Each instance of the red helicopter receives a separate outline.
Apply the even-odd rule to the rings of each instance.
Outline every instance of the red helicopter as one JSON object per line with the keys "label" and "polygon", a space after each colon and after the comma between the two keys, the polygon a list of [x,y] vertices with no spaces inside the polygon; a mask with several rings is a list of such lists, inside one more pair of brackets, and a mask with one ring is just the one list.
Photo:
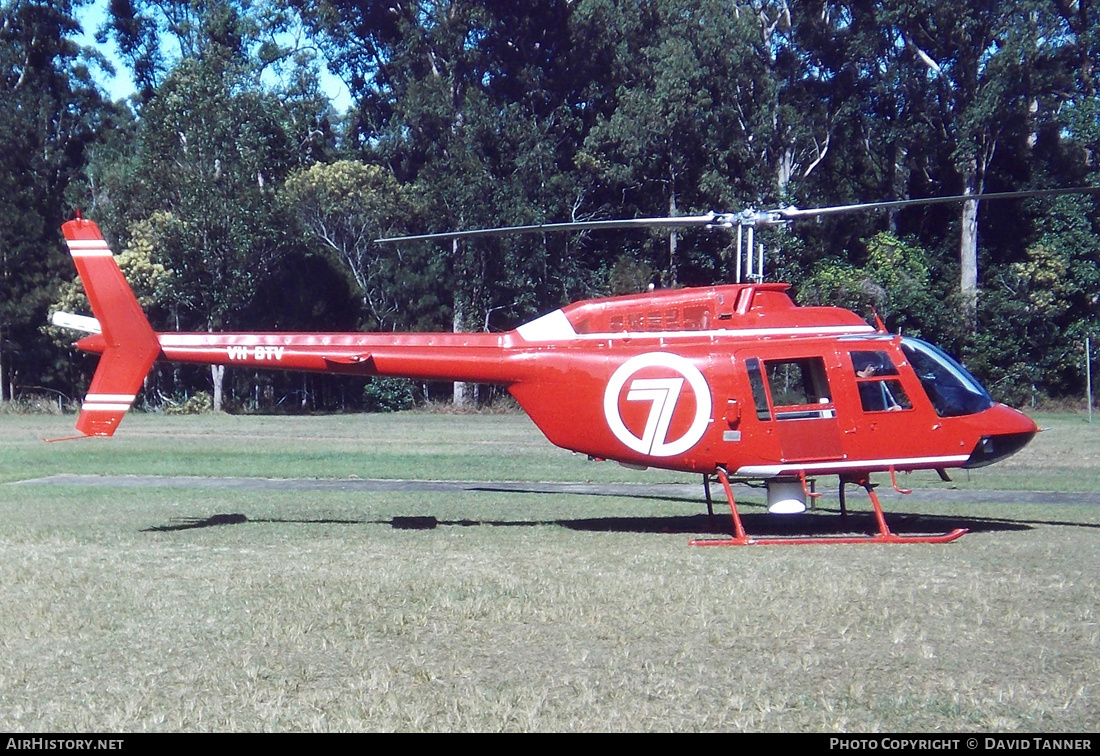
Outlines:
{"label": "red helicopter", "polygon": [[[979,467],[999,461],[1024,447],[1039,429],[1029,417],[996,401],[960,363],[930,343],[890,333],[839,307],[796,307],[783,283],[764,283],[759,269],[750,282],[578,301],[505,333],[154,333],[96,224],[78,217],[62,228],[95,318],[57,313],[53,323],[90,332],[76,347],[102,355],[75,427],[86,436],[112,436],[156,359],[188,363],[503,385],[553,444],[597,459],[617,461],[628,467],[654,467],[704,475],[709,509],[711,477],[722,483],[735,530],[730,538],[692,541],[697,545],[860,543],[941,543],[960,538],[966,529],[933,535],[896,535],[890,531],[870,478],[873,473],[888,473],[897,491],[896,471]],[[810,478],[838,475],[843,514],[845,485],[856,484],[868,491],[877,522],[876,535],[844,537],[755,538],[745,533],[729,479],[764,481],[771,513],[801,513],[812,496]],[[737,228],[739,241],[747,228],[751,260],[753,229],[812,215],[929,203],[927,199],[810,210],[788,209],[673,218],[557,224],[406,237],[412,239],[645,226]],[[935,198],[932,202],[972,201],[972,196]],[[1022,196],[1065,192],[1051,189]]]}

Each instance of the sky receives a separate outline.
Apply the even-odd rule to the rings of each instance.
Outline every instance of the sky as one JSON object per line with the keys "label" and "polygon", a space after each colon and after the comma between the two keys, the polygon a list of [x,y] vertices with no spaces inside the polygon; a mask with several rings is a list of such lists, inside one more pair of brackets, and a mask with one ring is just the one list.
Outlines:
{"label": "sky", "polygon": [[[108,17],[108,0],[95,0],[90,4],[77,9],[77,17],[83,27],[83,34],[75,39],[80,45],[97,49],[102,54],[113,64],[116,70],[113,76],[97,70],[93,71],[93,75],[112,100],[125,99],[135,92],[134,82],[128,70],[119,57],[117,48],[113,41],[98,45],[95,39],[95,32]],[[350,93],[346,85],[326,70],[322,70],[321,83],[337,112],[345,112],[351,103]]]}
{"label": "sky", "polygon": [[96,43],[94,38],[95,30],[106,20],[108,0],[95,0],[94,4],[84,6],[77,9],[77,17],[83,28],[83,34],[75,40],[82,46],[94,48],[107,57],[117,69],[113,77],[101,71],[92,71],[98,83],[103,87],[112,100],[123,99],[134,93],[134,83],[118,56],[118,52],[113,42],[102,45]]}

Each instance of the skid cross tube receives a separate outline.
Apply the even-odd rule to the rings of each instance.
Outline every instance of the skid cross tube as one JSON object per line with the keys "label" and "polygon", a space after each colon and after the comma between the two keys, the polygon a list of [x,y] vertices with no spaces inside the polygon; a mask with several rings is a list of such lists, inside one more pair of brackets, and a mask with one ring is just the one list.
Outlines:
{"label": "skid cross tube", "polygon": [[873,507],[879,533],[867,536],[809,536],[785,538],[756,538],[747,535],[740,518],[726,471],[719,467],[717,476],[726,494],[732,516],[734,532],[732,538],[722,539],[693,539],[689,545],[700,546],[792,545],[889,543],[893,544],[936,543],[946,543],[958,539],[969,530],[960,528],[944,534],[913,536],[900,536],[891,532],[887,524],[881,505],[868,476],[852,479],[841,478],[841,492],[846,483],[854,483],[861,486],[867,491]]}

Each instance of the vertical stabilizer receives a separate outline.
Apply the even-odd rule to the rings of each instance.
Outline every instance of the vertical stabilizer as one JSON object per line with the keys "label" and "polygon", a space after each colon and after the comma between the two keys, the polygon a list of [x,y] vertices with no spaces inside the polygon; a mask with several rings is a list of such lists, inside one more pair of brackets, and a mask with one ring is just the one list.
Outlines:
{"label": "vertical stabilizer", "polygon": [[101,337],[95,337],[96,351],[103,351],[75,428],[84,435],[109,436],[113,434],[126,411],[130,408],[145,377],[160,352],[159,342],[129,285],[122,274],[97,225],[90,221],[80,218],[63,224],[63,232],[95,317],[101,327]]}

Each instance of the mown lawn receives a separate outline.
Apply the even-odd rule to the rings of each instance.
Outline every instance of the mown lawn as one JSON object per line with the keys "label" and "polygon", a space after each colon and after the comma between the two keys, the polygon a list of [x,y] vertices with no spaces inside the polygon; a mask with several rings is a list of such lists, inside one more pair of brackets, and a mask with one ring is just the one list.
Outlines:
{"label": "mown lawn", "polygon": [[[0,728],[11,731],[258,730],[474,730],[1095,731],[1100,724],[1099,508],[1091,505],[898,503],[891,515],[985,523],[949,545],[697,549],[686,541],[707,526],[701,499],[464,492],[460,495],[195,488],[118,489],[0,484]],[[524,416],[403,415],[343,417],[128,417],[115,439],[44,444],[39,439],[70,434],[72,418],[0,416],[0,479],[2,483],[62,473],[525,480],[692,481],[691,477],[592,463],[546,444]],[[1051,428],[1015,459],[955,480],[962,487],[1096,491],[1100,433],[1074,415],[1039,418]],[[433,529],[394,528],[396,518],[436,517]],[[758,497],[748,496],[745,514],[758,526],[766,521]]]}

